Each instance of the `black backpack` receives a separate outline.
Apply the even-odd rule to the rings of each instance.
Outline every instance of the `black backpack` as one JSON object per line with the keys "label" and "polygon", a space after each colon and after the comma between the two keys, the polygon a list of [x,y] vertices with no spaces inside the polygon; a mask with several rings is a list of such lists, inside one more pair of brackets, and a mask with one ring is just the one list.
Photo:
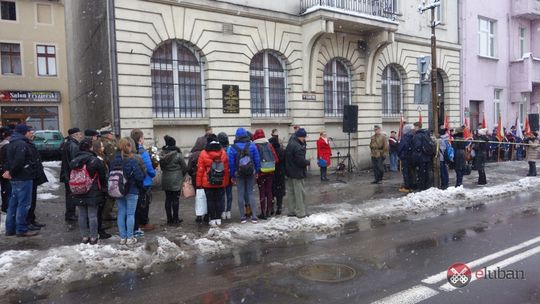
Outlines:
{"label": "black backpack", "polygon": [[434,157],[436,153],[436,148],[434,144],[428,136],[424,133],[419,133],[414,135],[412,142],[412,146],[413,160],[416,162],[420,162],[424,156]]}
{"label": "black backpack", "polygon": [[249,150],[251,143],[247,142],[244,149],[240,150],[240,149],[236,144],[232,146],[237,152],[238,155],[236,160],[237,170],[237,175],[240,177],[249,177],[253,175],[255,169],[253,161]]}
{"label": "black backpack", "polygon": [[222,185],[224,180],[225,172],[224,164],[223,163],[220,158],[217,158],[213,160],[211,167],[208,173],[208,180],[209,184],[214,185]]}

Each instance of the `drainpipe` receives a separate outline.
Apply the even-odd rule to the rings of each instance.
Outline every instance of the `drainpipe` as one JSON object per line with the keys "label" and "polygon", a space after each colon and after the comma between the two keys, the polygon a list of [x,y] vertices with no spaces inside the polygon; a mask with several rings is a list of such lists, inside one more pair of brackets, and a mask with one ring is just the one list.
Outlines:
{"label": "drainpipe", "polygon": [[120,135],[120,121],[119,108],[118,85],[117,58],[116,38],[115,15],[115,0],[108,0],[107,3],[107,22],[109,38],[108,40],[109,54],[109,61],[111,84],[110,82],[111,88],[112,116],[113,117],[112,122],[113,131],[116,135]]}
{"label": "drainpipe", "polygon": [[466,88],[464,85],[464,72],[466,64],[466,57],[464,54],[466,50],[465,47],[465,43],[464,39],[465,35],[462,34],[463,26],[465,19],[463,15],[464,7],[465,4],[463,0],[458,0],[458,42],[461,46],[460,55],[460,60],[461,64],[460,69],[460,86],[461,90],[460,97],[460,116],[461,122],[459,123],[463,125],[464,117],[461,117],[464,112],[464,107],[466,92]]}

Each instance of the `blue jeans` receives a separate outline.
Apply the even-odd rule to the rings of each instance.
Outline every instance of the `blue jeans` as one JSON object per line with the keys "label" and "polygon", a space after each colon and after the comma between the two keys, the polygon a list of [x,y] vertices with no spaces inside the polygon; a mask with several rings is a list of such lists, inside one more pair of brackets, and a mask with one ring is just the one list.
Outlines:
{"label": "blue jeans", "polygon": [[456,170],[456,187],[458,187],[462,185],[464,173],[465,173],[465,170]]}
{"label": "blue jeans", "polygon": [[28,231],[27,220],[27,216],[31,205],[33,181],[29,180],[27,181],[10,181],[11,187],[11,195],[8,206],[6,222],[6,234],[23,234]]}
{"label": "blue jeans", "polygon": [[240,217],[245,217],[245,209],[244,204],[249,202],[252,212],[252,217],[256,218],[257,210],[257,206],[256,202],[253,198],[253,189],[255,182],[255,175],[250,177],[238,177],[237,180],[238,203],[240,215]]}
{"label": "blue jeans", "polygon": [[135,218],[135,213],[137,205],[138,198],[138,194],[127,194],[125,197],[117,199],[117,204],[118,210],[117,221],[120,237],[123,239],[131,238],[133,237]]}
{"label": "blue jeans", "polygon": [[390,171],[397,172],[398,170],[398,157],[397,153],[390,153]]}
{"label": "blue jeans", "polygon": [[224,212],[228,211],[231,211],[232,207],[232,185],[230,185],[225,188],[225,195],[222,196],[221,203],[220,202],[221,210],[223,210]]}
{"label": "blue jeans", "polygon": [[440,161],[440,168],[441,184],[441,188],[444,189],[448,188],[449,184],[449,177],[448,168],[446,165],[445,161]]}

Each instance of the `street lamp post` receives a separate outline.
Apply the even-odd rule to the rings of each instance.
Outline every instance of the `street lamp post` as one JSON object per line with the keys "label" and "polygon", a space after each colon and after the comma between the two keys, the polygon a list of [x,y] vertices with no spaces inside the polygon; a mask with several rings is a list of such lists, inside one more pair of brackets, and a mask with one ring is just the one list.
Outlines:
{"label": "street lamp post", "polygon": [[[438,119],[439,117],[439,106],[437,90],[437,64],[436,41],[436,28],[440,23],[440,21],[436,21],[435,9],[440,6],[440,0],[431,0],[431,5],[426,5],[425,0],[422,0],[422,4],[418,8],[420,14],[430,9],[431,13],[431,69],[432,105],[432,120],[430,121],[432,128],[434,137],[438,139],[439,135]],[[438,155],[435,155],[434,162],[434,185],[439,187],[440,181],[440,164]]]}

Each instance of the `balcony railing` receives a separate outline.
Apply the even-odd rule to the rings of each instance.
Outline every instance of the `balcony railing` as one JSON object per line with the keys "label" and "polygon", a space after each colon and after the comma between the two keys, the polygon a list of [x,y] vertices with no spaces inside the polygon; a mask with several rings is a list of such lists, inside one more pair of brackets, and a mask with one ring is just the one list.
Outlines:
{"label": "balcony railing", "polygon": [[380,17],[391,20],[395,20],[395,15],[394,0],[301,0],[301,13],[304,14],[312,12],[321,9],[325,9],[337,11],[342,11],[350,13],[356,13],[371,16]]}

